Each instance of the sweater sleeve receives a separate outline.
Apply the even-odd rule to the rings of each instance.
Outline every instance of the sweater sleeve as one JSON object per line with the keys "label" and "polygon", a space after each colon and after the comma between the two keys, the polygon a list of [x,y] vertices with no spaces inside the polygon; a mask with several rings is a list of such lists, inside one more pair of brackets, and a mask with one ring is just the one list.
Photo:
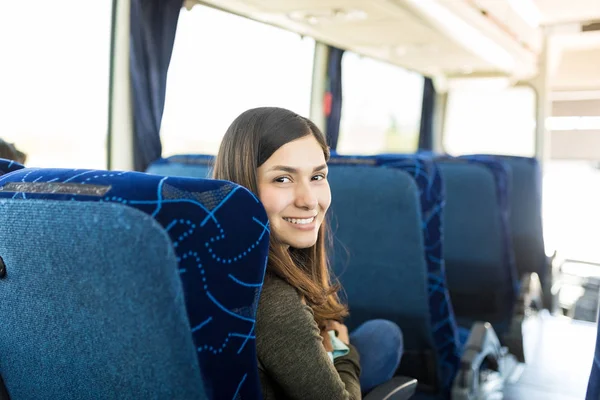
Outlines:
{"label": "sweater sleeve", "polygon": [[352,345],[347,355],[336,358],[335,363],[331,362],[322,343],[322,338],[311,309],[302,303],[299,295],[294,288],[279,278],[270,278],[264,285],[258,307],[256,323],[256,333],[257,355],[266,372],[284,392],[288,399],[346,399],[350,400],[361,399],[359,379],[360,370],[358,353]]}

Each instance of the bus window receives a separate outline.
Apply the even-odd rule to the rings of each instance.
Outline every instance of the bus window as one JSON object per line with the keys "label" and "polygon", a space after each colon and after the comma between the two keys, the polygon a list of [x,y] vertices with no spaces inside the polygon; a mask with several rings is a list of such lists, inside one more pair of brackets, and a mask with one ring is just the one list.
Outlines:
{"label": "bus window", "polygon": [[488,87],[478,87],[472,86],[454,89],[449,92],[443,138],[444,148],[449,154],[458,155],[477,153],[514,155],[532,157],[535,153],[535,120],[536,98],[535,92],[529,87],[492,88]]}
{"label": "bus window", "polygon": [[424,80],[421,75],[408,71],[396,66],[360,56],[347,51],[342,58],[342,85],[343,98],[342,113],[337,151],[343,154],[373,154],[385,152],[404,153],[417,151],[418,145]]}
{"label": "bus window", "polygon": [[112,6],[110,1],[87,1],[69,0],[55,1],[34,0],[23,2],[0,2],[0,50],[3,54],[0,78],[0,138],[12,143],[20,150],[27,154],[27,166],[106,169],[106,144],[108,109],[109,68]]}
{"label": "bus window", "polygon": [[315,41],[277,28],[204,6],[197,5],[190,11],[182,9],[179,20],[172,58],[168,75],[165,107],[161,129],[163,156],[186,153],[216,154],[222,137],[230,124],[240,113],[250,108],[264,106],[276,106],[286,108],[308,117],[310,108],[312,73]]}

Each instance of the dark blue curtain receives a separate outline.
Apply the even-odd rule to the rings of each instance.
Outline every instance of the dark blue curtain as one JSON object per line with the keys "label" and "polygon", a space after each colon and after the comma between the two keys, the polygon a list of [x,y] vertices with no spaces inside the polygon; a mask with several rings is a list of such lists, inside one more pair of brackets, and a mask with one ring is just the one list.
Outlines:
{"label": "dark blue curtain", "polygon": [[436,91],[432,79],[426,77],[424,81],[423,97],[419,141],[419,150],[433,150],[433,126],[435,107]]}
{"label": "dark blue curtain", "polygon": [[183,4],[183,0],[131,0],[130,31],[130,70],[132,90],[134,137],[134,168],[138,171],[145,171],[149,164],[161,157],[162,149],[160,138],[160,129],[165,100],[167,73],[171,57],[180,10]]}
{"label": "dark blue curtain", "polygon": [[329,47],[328,65],[327,72],[327,86],[325,96],[325,101],[326,131],[328,144],[332,150],[336,150],[339,136],[342,105],[342,58],[345,51],[334,47]]}

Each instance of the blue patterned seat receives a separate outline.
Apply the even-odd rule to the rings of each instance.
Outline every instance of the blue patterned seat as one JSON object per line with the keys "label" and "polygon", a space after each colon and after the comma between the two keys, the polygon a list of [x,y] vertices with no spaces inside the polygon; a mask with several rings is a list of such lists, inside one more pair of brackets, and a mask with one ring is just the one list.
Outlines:
{"label": "blue patterned seat", "polygon": [[514,253],[516,270],[519,278],[531,273],[536,273],[539,277],[546,294],[546,305],[550,306],[548,295],[551,291],[552,279],[550,272],[550,261],[546,255],[544,241],[542,219],[542,180],[540,167],[538,161],[534,158],[512,156],[486,155],[474,155],[470,158],[489,159],[502,162],[510,168],[512,177],[512,188],[508,194],[509,212],[510,210],[509,222]]}
{"label": "blue patterned seat", "polygon": [[399,169],[381,168],[375,165],[361,165],[338,163],[331,159],[328,178],[333,195],[329,217],[334,243],[331,260],[333,269],[342,284],[350,310],[350,315],[345,322],[351,330],[368,320],[377,318],[388,319],[398,324],[403,330],[405,350],[402,363],[410,369],[401,366],[401,373],[411,376],[426,384],[435,385],[439,378],[437,368],[431,369],[431,364],[435,365],[436,354],[429,309],[427,279],[427,267],[424,255],[424,241],[418,189],[414,180],[408,173]]}
{"label": "blue patterned seat", "polygon": [[0,177],[0,254],[6,266],[6,276],[0,282],[0,314],[4,317],[0,329],[0,373],[12,398],[83,398],[93,393],[97,397],[162,398],[261,399],[254,341],[254,319],[265,270],[269,237],[267,218],[262,205],[249,191],[237,185],[222,181],[165,177],[132,172],[47,169],[23,169]]}
{"label": "blue patterned seat", "polygon": [[437,157],[436,161],[442,173],[446,186],[446,211],[444,215],[445,243],[445,254],[448,282],[452,301],[461,326],[468,326],[476,321],[490,321],[500,337],[508,332],[513,314],[518,291],[518,286],[510,237],[508,214],[508,189],[510,185],[510,170],[501,162],[490,160],[473,158],[453,159],[449,157]]}
{"label": "blue patterned seat", "polygon": [[[439,170],[434,163],[420,156],[391,154],[375,156],[338,156],[332,158],[330,165],[342,164],[353,165],[370,164],[400,169],[408,173],[414,180],[418,189],[421,221],[420,228],[423,238],[423,246],[420,251],[421,256],[425,260],[427,268],[427,281],[429,308],[429,315],[436,355],[439,384],[447,391],[450,387],[454,376],[457,370],[462,350],[451,302],[447,290],[443,255],[442,226],[442,216],[445,202],[444,187]],[[401,252],[406,253],[406,249],[402,245]]]}

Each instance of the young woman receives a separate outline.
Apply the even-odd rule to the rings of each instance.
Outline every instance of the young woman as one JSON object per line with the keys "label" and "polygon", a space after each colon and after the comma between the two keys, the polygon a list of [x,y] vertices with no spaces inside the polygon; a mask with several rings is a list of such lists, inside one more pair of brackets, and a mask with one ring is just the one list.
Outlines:
{"label": "young woman", "polygon": [[270,107],[247,110],[235,120],[225,134],[215,164],[214,177],[235,182],[249,189],[259,197],[267,212],[271,233],[267,272],[258,307],[256,323],[256,343],[261,385],[265,399],[361,399],[361,394],[392,378],[402,355],[402,337],[400,329],[394,323],[383,320],[367,321],[350,335],[341,321],[349,313],[338,297],[339,286],[331,282],[326,251],[326,214],[331,202],[331,193],[327,179],[329,152],[324,136],[313,122],[288,110]]}

